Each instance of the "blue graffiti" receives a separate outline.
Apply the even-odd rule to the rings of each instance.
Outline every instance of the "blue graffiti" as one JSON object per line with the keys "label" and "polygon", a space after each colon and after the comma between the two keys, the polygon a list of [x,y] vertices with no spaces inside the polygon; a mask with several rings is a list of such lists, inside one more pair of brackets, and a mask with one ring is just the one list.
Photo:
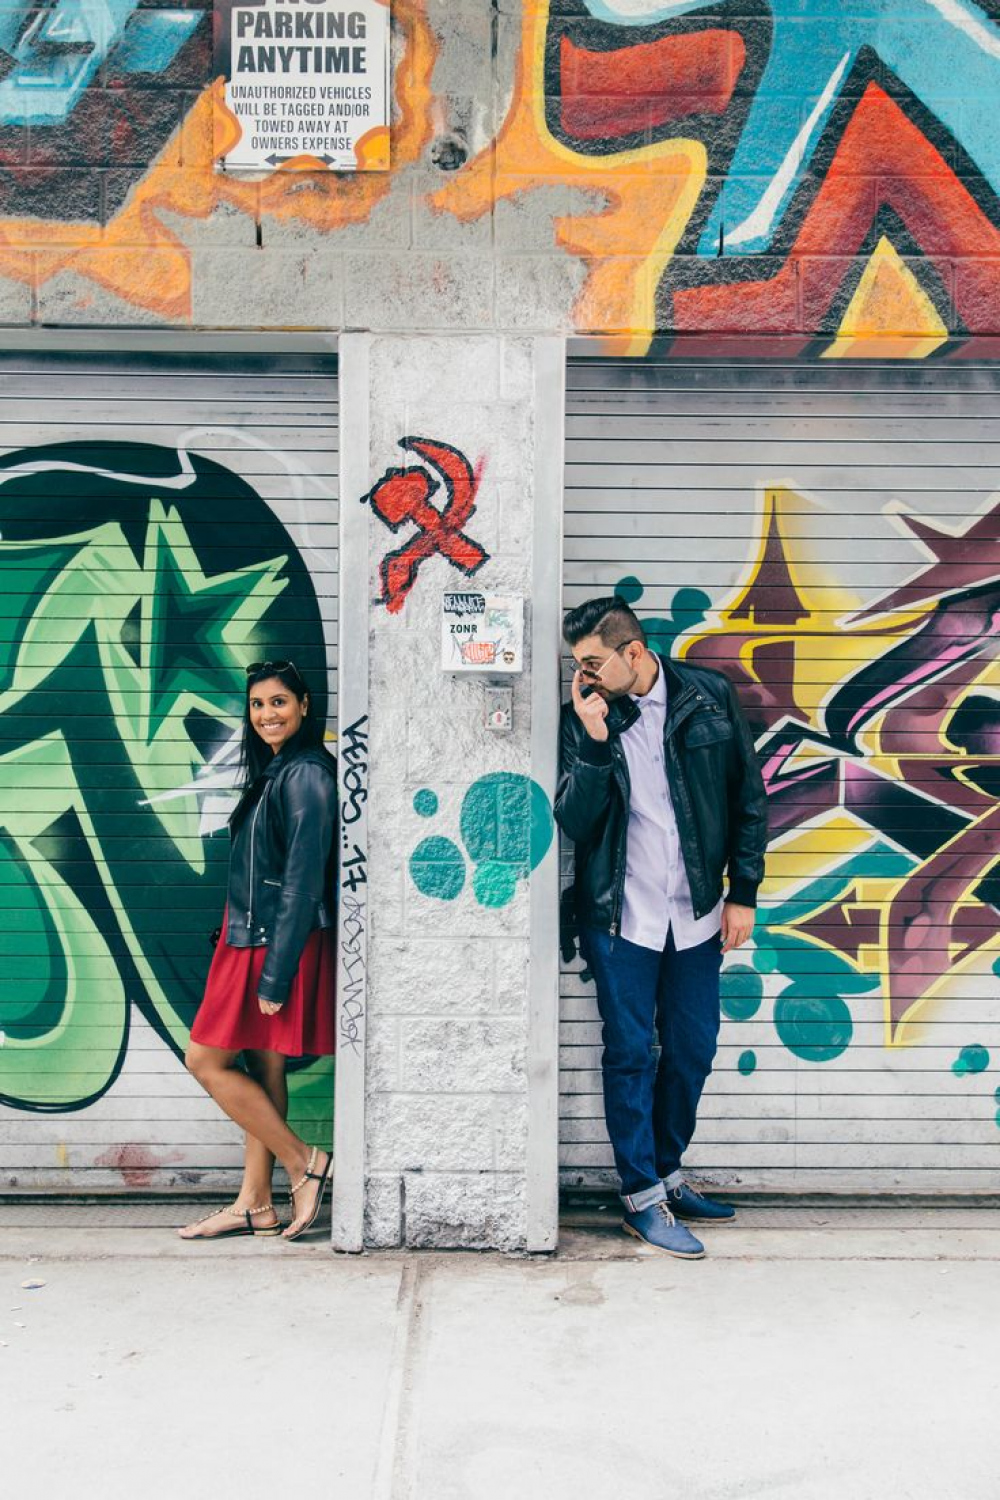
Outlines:
{"label": "blue graffiti", "polygon": [[655,24],[704,7],[708,0],[585,0],[589,12],[597,19],[620,25]]}
{"label": "blue graffiti", "polygon": [[[862,48],[871,48],[906,88],[922,102],[970,156],[994,190],[1000,191],[1000,134],[996,127],[996,102],[1000,96],[1000,29],[973,0],[916,0],[902,7],[897,0],[868,0],[864,15],[856,15],[839,0],[771,0],[773,35],[767,65],[757,89],[727,175],[726,184],[707,221],[698,246],[701,256],[760,254],[770,248],[792,196],[809,171],[816,148]],[[587,0],[594,17],[624,25],[650,24],[716,6],[718,0]]]}
{"label": "blue graffiti", "polygon": [[138,10],[137,0],[58,0],[52,7],[38,11],[26,5],[0,11],[0,48],[11,64],[0,86],[0,124],[46,126],[64,122],[103,64],[110,61],[119,73],[162,73],[202,20],[202,11]]}

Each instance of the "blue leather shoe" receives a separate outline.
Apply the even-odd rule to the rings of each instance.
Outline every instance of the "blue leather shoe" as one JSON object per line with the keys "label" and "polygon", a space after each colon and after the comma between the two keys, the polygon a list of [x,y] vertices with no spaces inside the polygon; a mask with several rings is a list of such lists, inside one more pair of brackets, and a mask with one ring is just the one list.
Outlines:
{"label": "blue leather shoe", "polygon": [[702,1196],[684,1182],[680,1186],[667,1190],[667,1199],[670,1210],[677,1219],[690,1222],[721,1224],[734,1222],[736,1218],[736,1209],[730,1205],[717,1202]]}
{"label": "blue leather shoe", "polygon": [[656,1250],[684,1259],[704,1258],[705,1252],[704,1247],[686,1227],[676,1222],[673,1215],[665,1202],[661,1201],[651,1207],[635,1212],[625,1211],[623,1217],[623,1227],[625,1231]]}

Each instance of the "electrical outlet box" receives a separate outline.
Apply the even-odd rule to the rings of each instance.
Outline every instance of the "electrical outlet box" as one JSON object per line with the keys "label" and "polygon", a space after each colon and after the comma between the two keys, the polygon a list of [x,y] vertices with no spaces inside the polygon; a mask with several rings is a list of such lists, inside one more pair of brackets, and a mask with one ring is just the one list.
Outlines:
{"label": "electrical outlet box", "polygon": [[511,732],[513,711],[512,707],[513,691],[509,686],[486,687],[485,698],[485,727],[492,732],[502,734]]}

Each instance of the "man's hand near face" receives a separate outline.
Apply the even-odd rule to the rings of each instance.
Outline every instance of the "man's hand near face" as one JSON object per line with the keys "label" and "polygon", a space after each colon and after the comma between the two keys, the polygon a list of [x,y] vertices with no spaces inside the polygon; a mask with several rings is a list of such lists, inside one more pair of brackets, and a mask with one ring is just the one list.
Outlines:
{"label": "man's hand near face", "polygon": [[608,710],[608,705],[598,692],[593,692],[587,697],[583,696],[581,675],[578,670],[574,675],[572,686],[572,699],[575,711],[589,737],[598,742],[606,742],[609,737],[606,721]]}

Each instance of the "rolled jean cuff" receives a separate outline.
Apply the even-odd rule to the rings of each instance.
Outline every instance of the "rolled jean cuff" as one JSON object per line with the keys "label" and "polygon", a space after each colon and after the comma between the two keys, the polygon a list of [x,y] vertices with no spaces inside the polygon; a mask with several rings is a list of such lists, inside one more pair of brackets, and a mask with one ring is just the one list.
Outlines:
{"label": "rolled jean cuff", "polygon": [[684,1182],[683,1172],[679,1169],[669,1174],[663,1179],[665,1188],[669,1191],[671,1191],[682,1186]]}
{"label": "rolled jean cuff", "polygon": [[634,1213],[641,1212],[661,1202],[665,1202],[667,1197],[667,1189],[661,1180],[648,1188],[642,1189],[635,1193],[621,1195],[621,1200],[627,1211]]}

